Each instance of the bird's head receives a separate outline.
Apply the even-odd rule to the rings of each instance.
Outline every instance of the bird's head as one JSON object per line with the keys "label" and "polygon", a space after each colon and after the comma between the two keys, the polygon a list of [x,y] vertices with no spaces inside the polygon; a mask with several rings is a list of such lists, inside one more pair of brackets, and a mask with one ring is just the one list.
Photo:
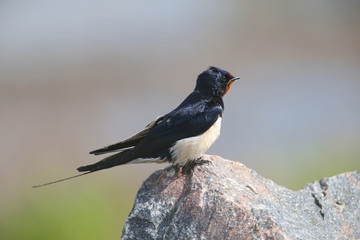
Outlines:
{"label": "bird's head", "polygon": [[217,97],[223,97],[230,89],[232,84],[235,80],[239,79],[239,77],[235,77],[230,73],[220,68],[211,66],[209,68],[203,72],[198,76],[196,85],[195,90],[207,95],[210,94]]}

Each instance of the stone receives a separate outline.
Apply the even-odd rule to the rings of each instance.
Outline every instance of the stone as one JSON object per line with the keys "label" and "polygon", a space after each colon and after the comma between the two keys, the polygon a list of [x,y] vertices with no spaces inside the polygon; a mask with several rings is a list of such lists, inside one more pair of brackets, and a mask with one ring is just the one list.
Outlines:
{"label": "stone", "polygon": [[171,166],[153,173],[148,179],[144,181],[137,194],[133,208],[124,225],[122,239],[240,239],[314,239],[318,240],[341,239],[360,239],[360,172],[349,172],[308,184],[301,191],[292,191],[265,178],[238,162],[226,160],[216,156],[204,155],[204,159],[211,161],[194,167],[190,172]]}

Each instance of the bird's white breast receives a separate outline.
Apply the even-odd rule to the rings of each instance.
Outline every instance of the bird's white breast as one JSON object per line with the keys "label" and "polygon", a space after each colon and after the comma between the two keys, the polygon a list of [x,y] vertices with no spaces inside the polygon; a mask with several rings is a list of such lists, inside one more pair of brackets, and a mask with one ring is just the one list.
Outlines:
{"label": "bird's white breast", "polygon": [[221,127],[221,117],[219,117],[215,123],[205,132],[201,135],[188,138],[177,141],[175,145],[171,148],[170,152],[175,164],[179,164],[181,166],[185,165],[188,161],[195,160],[201,156],[205,152],[206,152],[219,136]]}

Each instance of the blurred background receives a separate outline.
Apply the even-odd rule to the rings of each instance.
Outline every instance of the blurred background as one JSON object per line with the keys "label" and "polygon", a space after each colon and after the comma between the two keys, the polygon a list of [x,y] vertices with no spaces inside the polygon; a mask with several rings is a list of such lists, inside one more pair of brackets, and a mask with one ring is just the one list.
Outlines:
{"label": "blurred background", "polygon": [[221,137],[208,152],[243,163],[265,177],[294,190],[299,190],[307,183],[344,172],[360,170],[360,1],[334,1],[323,0],[315,1],[186,1],[33,1],[15,0],[0,2],[0,160],[0,239],[119,239],[139,186],[153,171],[164,168],[167,164],[129,165],[115,168],[39,189],[31,189],[31,186],[76,174],[76,167],[98,161],[101,157],[90,156],[87,152],[123,139],[142,129],[147,123],[177,106],[194,88],[197,75],[211,65],[222,67],[241,78],[224,98],[225,106]]}

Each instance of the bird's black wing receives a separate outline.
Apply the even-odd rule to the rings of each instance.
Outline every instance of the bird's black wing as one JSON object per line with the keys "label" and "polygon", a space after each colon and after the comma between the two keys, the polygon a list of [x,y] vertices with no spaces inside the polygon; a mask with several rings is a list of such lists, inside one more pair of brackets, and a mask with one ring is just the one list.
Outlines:
{"label": "bird's black wing", "polygon": [[134,158],[145,158],[166,150],[174,145],[178,140],[199,135],[207,131],[216,121],[223,111],[223,109],[221,105],[214,103],[210,103],[204,99],[194,104],[190,104],[186,106],[180,106],[176,109],[162,118],[156,125],[152,127],[144,137],[135,147],[133,152],[134,154]]}
{"label": "bird's black wing", "polygon": [[155,120],[149,123],[145,128],[145,129],[129,138],[117,143],[98,149],[90,152],[90,154],[98,155],[112,152],[116,151],[120,151],[123,149],[127,148],[132,147],[138,144],[144,137],[156,124],[162,120],[162,117],[160,117]]}

